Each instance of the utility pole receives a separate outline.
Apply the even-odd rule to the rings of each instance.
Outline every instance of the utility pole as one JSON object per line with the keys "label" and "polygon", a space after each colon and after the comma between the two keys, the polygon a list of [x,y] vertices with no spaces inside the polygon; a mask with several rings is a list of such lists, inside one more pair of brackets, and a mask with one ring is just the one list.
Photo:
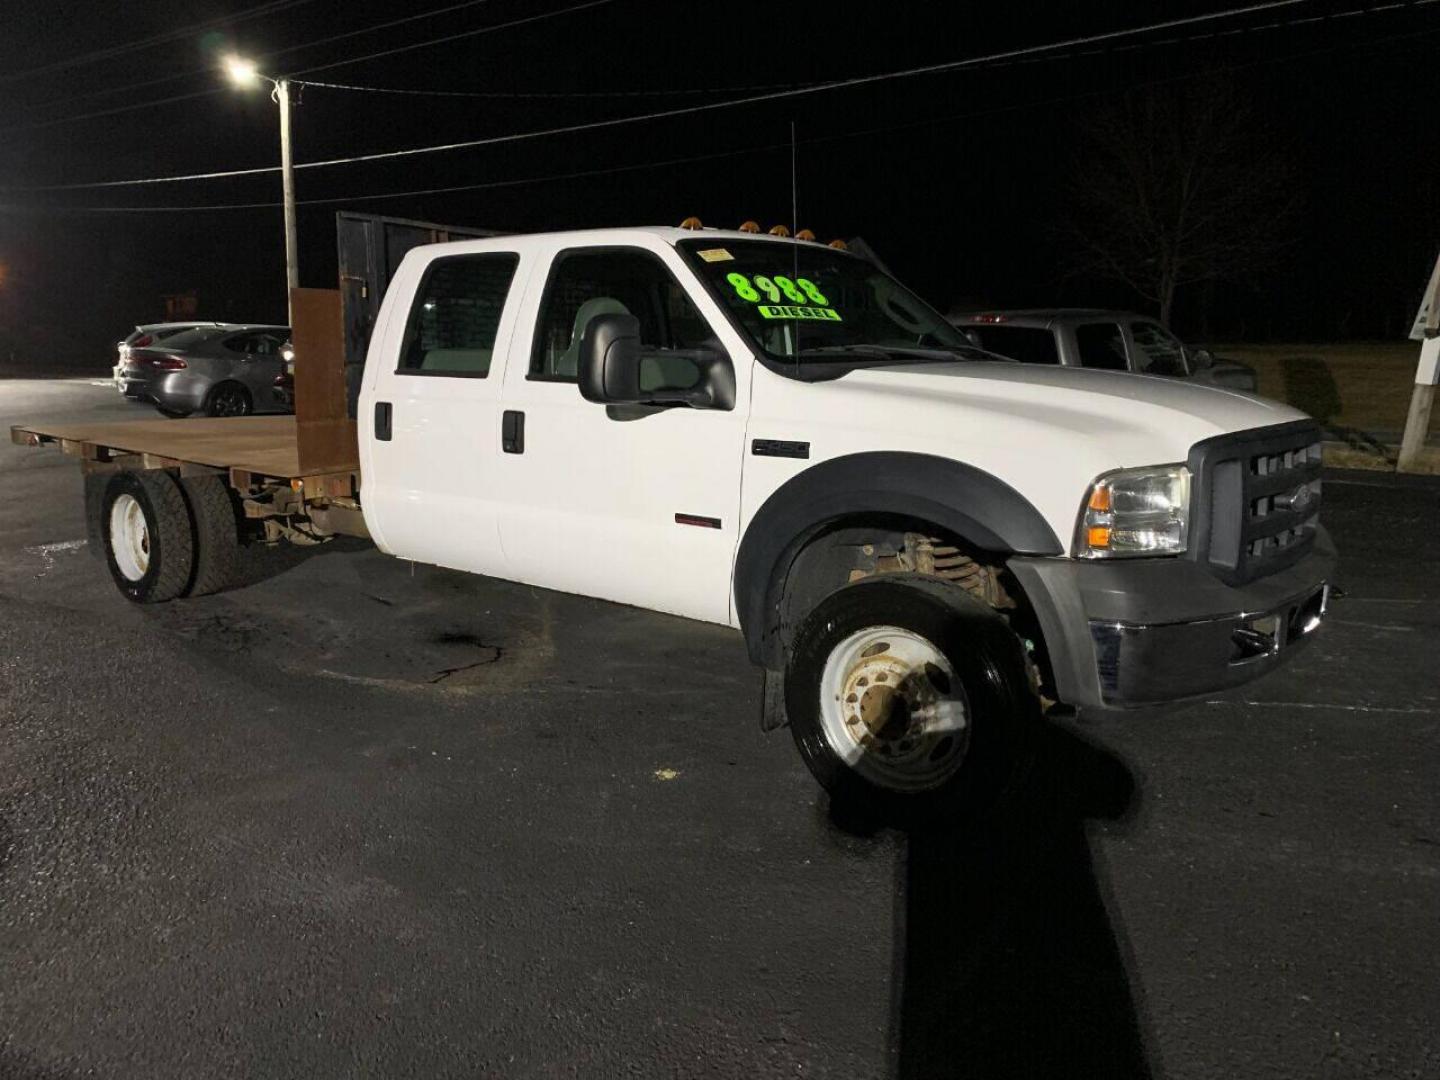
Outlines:
{"label": "utility pole", "polygon": [[1410,406],[1397,465],[1397,472],[1415,472],[1427,438],[1437,385],[1440,381],[1440,256],[1436,262],[1409,337],[1422,343]]}
{"label": "utility pole", "polygon": [[293,326],[293,304],[290,293],[299,286],[295,196],[291,140],[290,84],[288,79],[280,78],[275,83],[275,95],[280,113],[280,124],[286,269],[287,287],[287,309],[289,313],[289,321]]}
{"label": "utility pole", "polygon": [[224,58],[225,69],[234,84],[241,87],[252,86],[261,79],[272,84],[272,96],[279,108],[283,197],[283,217],[285,234],[286,292],[288,318],[293,327],[294,316],[291,292],[299,286],[295,196],[291,139],[291,120],[290,79],[283,77],[275,78],[259,72],[254,62],[238,56],[231,55]]}

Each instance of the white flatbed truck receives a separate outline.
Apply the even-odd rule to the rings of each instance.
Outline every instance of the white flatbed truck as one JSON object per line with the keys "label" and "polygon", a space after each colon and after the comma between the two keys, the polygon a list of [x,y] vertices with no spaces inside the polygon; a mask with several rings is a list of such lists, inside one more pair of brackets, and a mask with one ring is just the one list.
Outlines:
{"label": "white flatbed truck", "polygon": [[17,426],[15,442],[61,444],[89,470],[92,529],[120,591],[136,602],[169,600],[227,587],[237,545],[258,538],[316,543],[338,534],[366,535],[395,556],[733,626],[764,673],[766,726],[788,724],[807,766],[833,794],[909,814],[974,808],[1002,785],[1037,701],[1116,709],[1170,702],[1235,686],[1275,668],[1322,621],[1336,554],[1320,522],[1320,429],[1301,412],[1250,394],[1134,374],[1013,364],[982,352],[873,262],[814,242],[707,229],[633,228],[499,237],[417,247],[403,259],[378,312],[363,371],[352,452],[334,448],[320,465],[302,460],[290,418]]}

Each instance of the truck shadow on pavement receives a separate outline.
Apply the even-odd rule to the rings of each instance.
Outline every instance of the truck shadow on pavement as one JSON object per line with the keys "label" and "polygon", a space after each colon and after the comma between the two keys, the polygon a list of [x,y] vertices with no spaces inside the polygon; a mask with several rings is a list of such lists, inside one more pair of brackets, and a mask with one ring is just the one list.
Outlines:
{"label": "truck shadow on pavement", "polygon": [[[1124,762],[1070,731],[1049,725],[1043,730],[1033,766],[1002,812],[981,831],[912,830],[904,837],[904,855],[898,865],[890,1043],[897,1078],[1102,1076],[1116,1080],[1153,1077],[1139,993],[1129,972],[1123,933],[1117,933],[1086,836],[1086,821],[1120,821],[1131,814],[1137,786]],[[831,812],[831,825],[851,837],[864,826]]]}
{"label": "truck shadow on pavement", "polygon": [[290,571],[311,559],[331,555],[352,554],[365,551],[372,546],[368,541],[347,537],[338,537],[325,543],[302,547],[285,543],[267,544],[253,543],[242,545],[237,562],[237,577],[229,588],[238,589],[257,584]]}

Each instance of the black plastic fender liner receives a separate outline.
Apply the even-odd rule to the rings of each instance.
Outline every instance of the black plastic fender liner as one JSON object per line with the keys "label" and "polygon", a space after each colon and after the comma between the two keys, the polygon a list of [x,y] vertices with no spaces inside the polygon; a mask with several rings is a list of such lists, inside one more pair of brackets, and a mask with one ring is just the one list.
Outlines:
{"label": "black plastic fender liner", "polygon": [[761,506],[745,530],[737,555],[734,580],[736,610],[752,661],[766,663],[767,636],[781,586],[796,555],[806,543],[833,522],[852,516],[891,516],[924,520],[982,549],[1002,554],[1059,555],[1064,547],[1040,512],[1020,492],[987,472],[958,461],[927,454],[879,450],[832,458],[806,469],[777,488]]}

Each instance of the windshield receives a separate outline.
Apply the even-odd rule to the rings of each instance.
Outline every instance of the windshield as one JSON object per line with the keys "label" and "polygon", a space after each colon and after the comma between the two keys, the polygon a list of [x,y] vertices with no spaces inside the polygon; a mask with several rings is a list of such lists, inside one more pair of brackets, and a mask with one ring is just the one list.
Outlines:
{"label": "windshield", "polygon": [[700,237],[678,245],[688,262],[708,285],[752,342],[773,360],[781,364],[828,363],[860,354],[883,359],[887,350],[894,350],[896,359],[914,360],[916,350],[940,350],[936,359],[983,355],[928,305],[868,261],[841,251],[811,243],[784,243]]}

